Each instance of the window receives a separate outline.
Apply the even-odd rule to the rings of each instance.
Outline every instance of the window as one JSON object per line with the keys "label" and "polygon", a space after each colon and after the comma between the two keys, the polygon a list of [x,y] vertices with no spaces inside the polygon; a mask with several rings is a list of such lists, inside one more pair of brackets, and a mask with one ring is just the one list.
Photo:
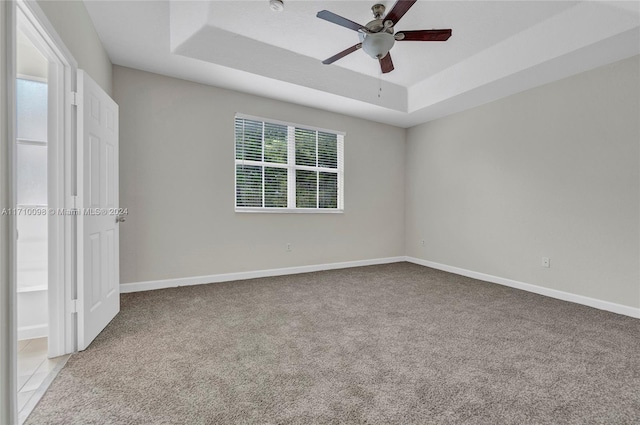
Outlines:
{"label": "window", "polygon": [[16,81],[17,143],[17,206],[47,206],[47,95],[48,87],[46,82],[37,81],[19,77]]}
{"label": "window", "polygon": [[[16,203],[18,208],[26,213],[16,216],[16,224],[19,237],[16,242],[17,258],[16,269],[17,286],[18,292],[47,289],[48,281],[48,216],[38,213],[31,215],[26,211],[41,212],[46,211],[48,200],[47,158],[48,154],[47,116],[48,98],[48,86],[46,82],[24,77],[16,79],[16,178],[17,182]],[[41,305],[29,304],[29,308],[37,309]]]}
{"label": "window", "polygon": [[241,115],[235,115],[235,145],[236,211],[303,212],[341,212],[343,208],[343,151],[344,135],[338,132],[312,128]]}

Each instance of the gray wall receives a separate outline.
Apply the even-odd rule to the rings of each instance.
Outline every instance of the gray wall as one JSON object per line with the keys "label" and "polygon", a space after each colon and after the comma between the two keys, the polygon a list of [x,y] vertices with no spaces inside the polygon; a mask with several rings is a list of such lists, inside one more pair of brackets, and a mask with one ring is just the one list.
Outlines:
{"label": "gray wall", "polygon": [[[350,117],[116,66],[113,70],[114,98],[120,109],[120,205],[129,209],[127,221],[121,226],[121,283],[329,263],[404,255],[404,150],[405,130]],[[296,214],[234,213],[234,116],[236,112],[346,132],[345,141],[345,214]],[[293,244],[293,252],[285,252],[285,243]]]}
{"label": "gray wall", "polygon": [[[537,88],[461,113],[412,128],[407,133],[406,162],[406,251],[409,256],[634,307],[640,306],[640,234],[639,211],[640,81],[639,60],[638,56]],[[551,258],[551,268],[541,268],[542,256]]]}
{"label": "gray wall", "polygon": [[78,63],[78,67],[86,71],[108,94],[112,94],[112,65],[94,27],[83,1],[77,0],[67,1],[38,0],[38,4],[46,15],[60,37]]}

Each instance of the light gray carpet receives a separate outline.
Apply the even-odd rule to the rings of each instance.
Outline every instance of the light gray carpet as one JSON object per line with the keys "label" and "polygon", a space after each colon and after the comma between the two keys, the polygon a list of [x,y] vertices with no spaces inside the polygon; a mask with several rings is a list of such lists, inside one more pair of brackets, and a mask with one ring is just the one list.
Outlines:
{"label": "light gray carpet", "polygon": [[340,423],[371,424],[623,424],[640,423],[640,320],[625,317],[407,263],[385,265],[181,288],[122,295],[122,311],[85,352],[72,356],[29,419],[28,424],[336,424]]}

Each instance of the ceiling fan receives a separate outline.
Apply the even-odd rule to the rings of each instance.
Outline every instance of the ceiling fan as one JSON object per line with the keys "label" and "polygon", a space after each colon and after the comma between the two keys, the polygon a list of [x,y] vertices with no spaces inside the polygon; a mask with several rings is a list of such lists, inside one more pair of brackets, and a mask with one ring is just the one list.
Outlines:
{"label": "ceiling fan", "polygon": [[396,41],[446,41],[452,34],[452,29],[443,29],[399,31],[394,34],[394,27],[397,23],[413,5],[418,0],[397,0],[389,13],[384,16],[385,6],[381,4],[376,4],[371,8],[375,19],[365,25],[361,25],[327,10],[323,10],[317,13],[317,17],[355,31],[359,32],[360,42],[323,61],[323,64],[330,64],[362,48],[371,58],[378,59],[383,73],[387,73],[395,70],[389,51]]}

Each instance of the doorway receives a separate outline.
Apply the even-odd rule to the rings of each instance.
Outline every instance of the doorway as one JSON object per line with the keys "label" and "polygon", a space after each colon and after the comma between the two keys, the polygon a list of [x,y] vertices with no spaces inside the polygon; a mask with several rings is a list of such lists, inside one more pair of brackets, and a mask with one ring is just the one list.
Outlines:
{"label": "doorway", "polygon": [[17,376],[18,402],[19,414],[24,409],[44,379],[43,374],[46,368],[48,342],[48,230],[46,210],[48,203],[47,176],[47,120],[48,62],[23,31],[18,30],[16,40],[16,162],[17,180],[16,205],[17,209],[16,220],[17,233],[16,240],[16,249],[18,364]]}
{"label": "doorway", "polygon": [[65,217],[57,215],[59,206],[64,205],[64,180],[60,174],[64,169],[64,64],[44,37],[42,30],[29,15],[29,9],[19,7],[16,14],[15,137],[14,141],[15,187],[15,218],[16,234],[15,249],[17,356],[16,382],[18,423],[22,423],[37,403],[68,358],[69,346],[65,344],[64,263]]}

